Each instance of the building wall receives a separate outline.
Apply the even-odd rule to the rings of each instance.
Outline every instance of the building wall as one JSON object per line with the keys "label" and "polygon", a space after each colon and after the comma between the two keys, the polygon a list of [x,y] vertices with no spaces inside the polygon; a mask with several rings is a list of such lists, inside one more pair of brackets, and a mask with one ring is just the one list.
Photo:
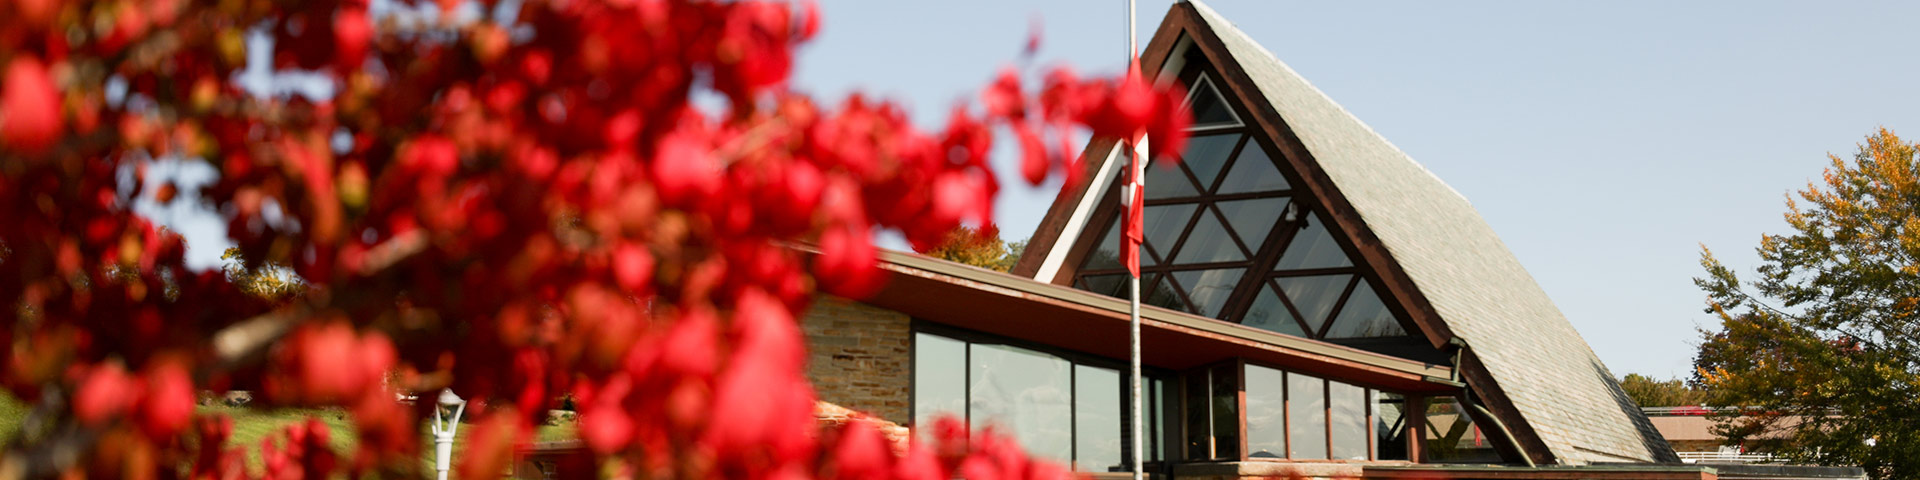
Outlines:
{"label": "building wall", "polygon": [[813,305],[801,321],[810,349],[808,377],[813,382],[820,400],[865,413],[902,425],[910,422],[911,318],[901,313],[834,297],[821,296]]}
{"label": "building wall", "polygon": [[[1246,461],[1242,462],[1218,462],[1194,464],[1181,464],[1174,466],[1172,478],[1179,480],[1235,480],[1280,479],[1316,480],[1329,479],[1366,479],[1363,464],[1355,463],[1338,463]],[[1437,476],[1423,476],[1415,478],[1445,478]]]}
{"label": "building wall", "polygon": [[1668,440],[1676,452],[1717,452],[1722,447],[1723,442],[1719,440]]}

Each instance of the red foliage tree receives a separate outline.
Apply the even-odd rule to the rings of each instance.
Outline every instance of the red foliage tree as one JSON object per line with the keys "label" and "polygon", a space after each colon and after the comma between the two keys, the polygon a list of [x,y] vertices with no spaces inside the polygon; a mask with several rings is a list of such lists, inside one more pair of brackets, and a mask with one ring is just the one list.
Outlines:
{"label": "red foliage tree", "polygon": [[[359,437],[359,451],[336,459],[320,423],[297,426],[263,447],[267,478],[343,474],[418,475],[418,421],[430,406],[394,402],[396,391],[431,392],[446,387],[487,402],[461,469],[496,473],[556,397],[571,393],[582,411],[581,435],[607,473],[675,477],[1014,478],[1056,476],[1062,469],[1028,459],[1008,440],[942,423],[936,442],[894,459],[869,427],[816,433],[797,317],[817,291],[859,298],[882,284],[870,231],[895,228],[916,244],[933,244],[961,223],[988,224],[997,182],[986,161],[996,126],[1010,127],[1024,147],[1026,180],[1079,171],[1067,140],[1078,127],[1109,137],[1149,136],[1168,153],[1183,143],[1179,88],[1153,88],[1134,71],[1123,78],[1083,80],[1057,69],[1032,93],[1012,70],[985,89],[980,110],[957,106],[941,131],[918,130],[895,104],[854,95],[828,107],[785,88],[796,45],[813,35],[820,19],[810,4],[660,0],[477,2],[482,19],[456,19],[467,1],[395,2],[395,8],[429,14],[373,16],[368,1],[0,0],[0,220],[1,385],[34,404],[34,427],[5,458],[28,475],[247,478],[240,447],[226,445],[231,419],[192,416],[195,391],[256,385],[270,404],[347,407]],[[220,272],[187,270],[181,238],[132,213],[132,202],[175,198],[172,184],[143,192],[146,159],[170,156],[211,163],[220,179],[199,194],[230,219],[228,232],[249,267],[281,264],[305,283],[304,295],[273,303],[241,292]],[[272,36],[274,68],[303,71],[333,83],[327,98],[247,95],[234,80],[245,65],[251,30]],[[708,91],[726,99],[722,109],[703,109],[689,100]]]}

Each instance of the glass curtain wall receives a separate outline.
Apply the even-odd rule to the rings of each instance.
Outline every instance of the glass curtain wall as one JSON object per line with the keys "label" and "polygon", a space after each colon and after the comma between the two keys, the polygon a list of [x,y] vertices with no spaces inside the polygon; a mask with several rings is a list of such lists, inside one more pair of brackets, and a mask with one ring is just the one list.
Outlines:
{"label": "glass curtain wall", "polygon": [[1501,459],[1492,442],[1458,401],[1451,397],[1437,397],[1426,400],[1424,408],[1425,433],[1422,451],[1423,460],[1430,462],[1466,463],[1499,463]]}
{"label": "glass curtain wall", "polygon": [[[1189,100],[1194,116],[1189,143],[1177,161],[1147,166],[1143,212],[1144,241],[1140,249],[1142,303],[1306,338],[1338,340],[1408,336],[1410,325],[1385,302],[1376,283],[1339,239],[1345,234],[1325,221],[1328,212],[1289,179],[1299,177],[1279,151],[1271,149],[1264,132],[1243,123],[1204,62],[1191,64],[1180,76],[1191,85]],[[1122,214],[1112,200],[1084,225],[1080,238],[1097,241],[1082,247],[1072,285],[1083,290],[1128,299],[1128,271],[1119,260]],[[1116,198],[1125,173],[1116,171],[1108,198]]]}
{"label": "glass curtain wall", "polygon": [[1240,456],[1240,390],[1239,363],[1230,361],[1188,372],[1184,375],[1186,419],[1186,458],[1194,460],[1237,460]]}
{"label": "glass curtain wall", "polygon": [[1373,392],[1374,413],[1375,457],[1380,460],[1409,460],[1408,451],[1408,432],[1412,431],[1412,419],[1407,413],[1408,399],[1402,395],[1384,392]]}
{"label": "glass curtain wall", "polygon": [[[1070,462],[1077,470],[1096,472],[1126,471],[1127,436],[1126,383],[1118,364],[1086,360],[1015,345],[990,341],[970,335],[953,336],[917,331],[914,337],[913,426],[927,426],[942,415],[963,419],[975,430],[991,426],[1015,437],[1030,454],[1053,461]],[[1150,379],[1144,390],[1148,461],[1160,461],[1162,429],[1158,427],[1164,408],[1166,388],[1159,379]]]}
{"label": "glass curtain wall", "polygon": [[[1337,460],[1406,460],[1406,426],[1402,416],[1403,397],[1337,381],[1248,363],[1243,367],[1246,451],[1248,459]],[[1213,440],[1216,444],[1234,439],[1219,434],[1217,426]],[[1209,413],[1217,421],[1224,412],[1217,409]]]}

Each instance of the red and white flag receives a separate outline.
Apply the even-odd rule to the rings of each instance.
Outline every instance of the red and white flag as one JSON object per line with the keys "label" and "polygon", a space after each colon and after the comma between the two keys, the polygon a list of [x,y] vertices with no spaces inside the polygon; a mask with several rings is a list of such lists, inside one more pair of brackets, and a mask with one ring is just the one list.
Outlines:
{"label": "red and white flag", "polygon": [[1144,239],[1143,225],[1144,181],[1146,162],[1137,142],[1122,143],[1130,160],[1126,186],[1123,189],[1123,203],[1126,208],[1124,215],[1124,223],[1120,256],[1130,273],[1136,278],[1140,278],[1140,249]]}

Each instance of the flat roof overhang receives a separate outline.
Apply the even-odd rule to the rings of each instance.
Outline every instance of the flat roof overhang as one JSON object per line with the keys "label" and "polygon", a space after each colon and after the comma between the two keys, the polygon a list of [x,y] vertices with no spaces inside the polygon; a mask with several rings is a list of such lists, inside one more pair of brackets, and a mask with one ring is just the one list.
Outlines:
{"label": "flat roof overhang", "polygon": [[[1029,341],[1124,361],[1129,355],[1129,302],[1089,292],[915,254],[883,250],[880,267],[893,273],[886,286],[865,303],[901,312],[920,320]],[[1459,386],[1449,383],[1451,368],[1263,330],[1178,311],[1142,305],[1142,364],[1177,371],[1237,357],[1251,361],[1374,387],[1408,393],[1453,393]]]}

